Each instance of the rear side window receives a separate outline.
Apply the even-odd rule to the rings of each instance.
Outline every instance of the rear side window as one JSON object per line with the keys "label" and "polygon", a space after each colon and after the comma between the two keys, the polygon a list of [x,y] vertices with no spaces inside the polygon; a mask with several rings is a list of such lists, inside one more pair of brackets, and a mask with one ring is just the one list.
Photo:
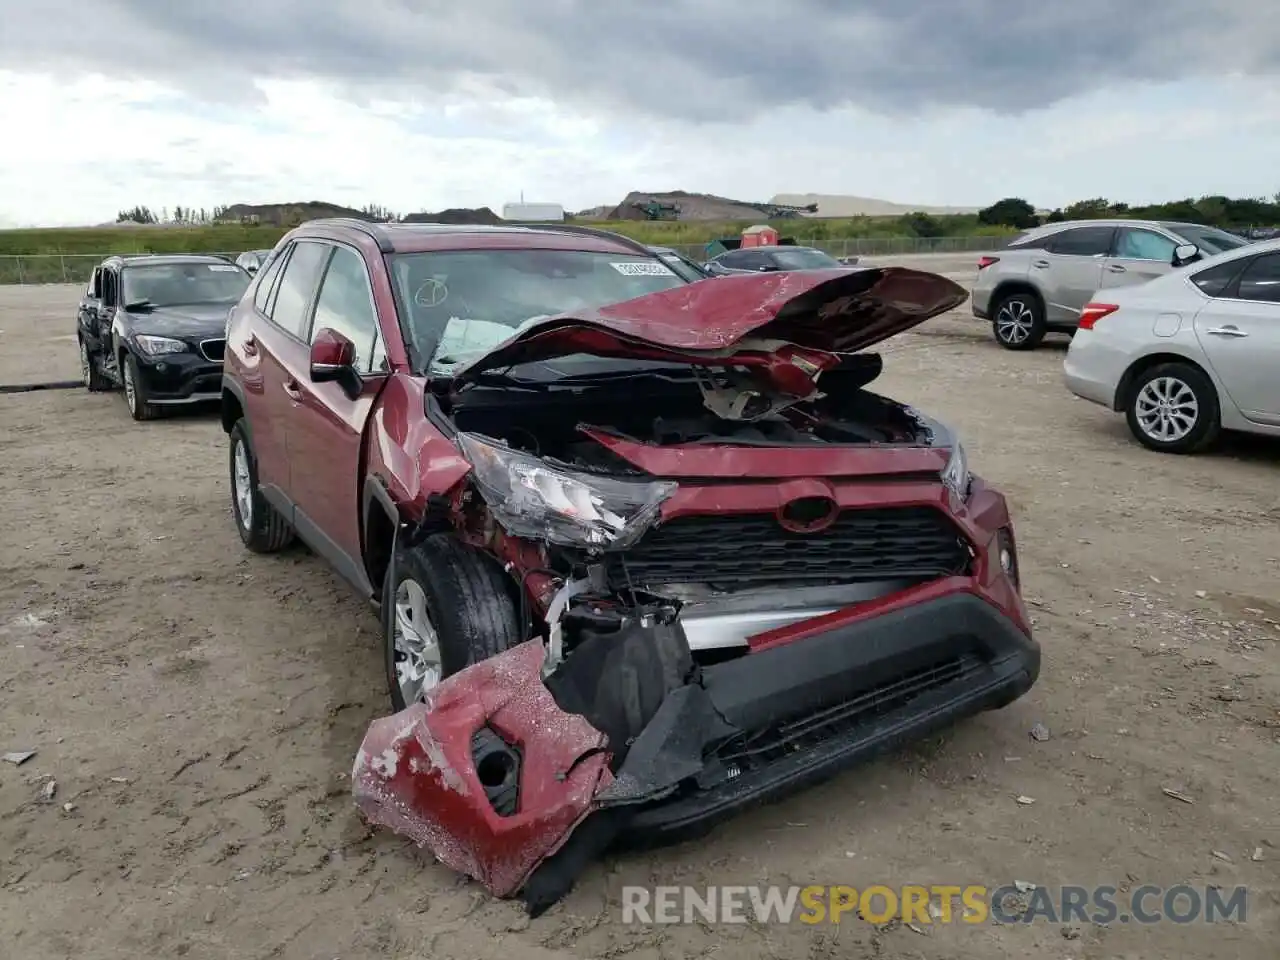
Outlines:
{"label": "rear side window", "polygon": [[310,310],[317,283],[332,248],[327,244],[303,240],[296,243],[292,254],[284,266],[271,312],[271,319],[275,324],[294,336],[304,340],[309,324]]}
{"label": "rear side window", "polygon": [[1223,296],[1241,270],[1244,260],[1234,260],[1203,270],[1191,276],[1191,282],[1209,297],[1219,297]]}
{"label": "rear side window", "polygon": [[288,258],[290,247],[282,251],[280,256],[276,257],[265,271],[260,275],[254,298],[256,310],[270,317],[270,299],[272,291],[283,264]]}
{"label": "rear side window", "polygon": [[1237,295],[1239,299],[1272,303],[1280,303],[1280,253],[1272,253],[1259,256],[1251,260],[1240,276]]}
{"label": "rear side window", "polygon": [[1054,254],[1077,256],[1091,256],[1106,255],[1110,250],[1115,229],[1111,227],[1081,227],[1069,229],[1053,235],[1047,242],[1045,249]]}
{"label": "rear side window", "polygon": [[324,327],[345,335],[356,346],[356,369],[361,372],[368,372],[371,368],[377,325],[370,282],[363,258],[349,247],[337,246],[326,271],[317,300],[311,336]]}
{"label": "rear side window", "polygon": [[1008,242],[1008,247],[1019,249],[1039,249],[1043,248],[1047,238],[1029,231],[1024,231],[1016,236]]}

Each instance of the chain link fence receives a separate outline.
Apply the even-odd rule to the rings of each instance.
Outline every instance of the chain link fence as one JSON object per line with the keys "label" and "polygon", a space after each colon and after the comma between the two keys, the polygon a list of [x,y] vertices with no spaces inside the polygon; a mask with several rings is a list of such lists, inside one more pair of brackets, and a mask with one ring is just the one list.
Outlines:
{"label": "chain link fence", "polygon": [[[821,249],[836,257],[903,255],[933,253],[985,252],[1001,246],[1004,238],[990,236],[929,238],[901,237],[854,238],[827,240],[797,236],[796,243]],[[0,284],[32,284],[87,283],[93,269],[111,254],[56,254],[0,255]],[[669,247],[700,263],[707,258],[706,244],[669,244]],[[234,259],[239,252],[219,252],[214,254]]]}

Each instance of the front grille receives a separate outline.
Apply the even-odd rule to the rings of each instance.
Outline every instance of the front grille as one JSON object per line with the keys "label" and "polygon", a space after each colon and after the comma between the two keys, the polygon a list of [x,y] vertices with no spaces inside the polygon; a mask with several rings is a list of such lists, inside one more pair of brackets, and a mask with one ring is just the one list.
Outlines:
{"label": "front grille", "polygon": [[201,341],[199,345],[201,354],[211,362],[223,363],[225,348],[225,339],[220,338]]}
{"label": "front grille", "polygon": [[900,579],[926,580],[969,572],[970,552],[956,529],[943,513],[931,507],[846,509],[828,529],[814,533],[795,533],[781,527],[773,514],[703,515],[675,519],[651,531],[629,550],[608,558],[611,581],[649,587],[674,583],[707,583],[728,591],[774,586],[814,586]]}
{"label": "front grille", "polygon": [[905,707],[924,694],[964,679],[984,669],[986,665],[975,656],[964,654],[911,672],[859,693],[847,700],[803,717],[777,724],[763,730],[740,734],[720,745],[712,755],[724,765],[740,774],[762,767],[796,753],[812,749],[825,742],[850,736],[860,727],[894,710]]}

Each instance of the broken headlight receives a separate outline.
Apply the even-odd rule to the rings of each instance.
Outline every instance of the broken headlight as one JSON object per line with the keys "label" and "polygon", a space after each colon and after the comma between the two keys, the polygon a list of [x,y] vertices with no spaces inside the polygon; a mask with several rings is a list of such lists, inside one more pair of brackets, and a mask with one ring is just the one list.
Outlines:
{"label": "broken headlight", "polygon": [[629,481],[584,474],[552,466],[544,460],[474,434],[460,433],[457,438],[461,451],[474,468],[474,480],[495,520],[511,535],[569,546],[602,549],[621,549],[635,542],[657,518],[662,504],[678,486],[670,481]]}
{"label": "broken headlight", "polygon": [[941,480],[953,496],[953,504],[957,506],[966,502],[969,497],[971,477],[967,463],[967,458],[963,447],[959,440],[955,440],[951,450],[950,457],[941,474]]}

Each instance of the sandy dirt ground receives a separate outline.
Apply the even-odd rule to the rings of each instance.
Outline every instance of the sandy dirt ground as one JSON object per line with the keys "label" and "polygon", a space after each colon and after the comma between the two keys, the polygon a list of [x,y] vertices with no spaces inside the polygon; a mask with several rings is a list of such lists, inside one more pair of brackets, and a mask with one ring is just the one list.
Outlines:
{"label": "sandy dirt ground", "polygon": [[[662,851],[614,856],[590,868],[568,899],[531,923],[516,903],[496,901],[393,834],[366,830],[353,809],[346,779],[366,724],[387,709],[375,618],[321,563],[300,548],[270,559],[245,553],[229,511],[226,442],[214,417],[197,413],[134,425],[118,396],[65,390],[0,396],[0,751],[36,749],[25,765],[0,765],[0,955],[17,958],[560,958],[1038,958],[1275,957],[1280,917],[1280,445],[1241,439],[1196,459],[1149,454],[1132,442],[1120,417],[1070,397],[1061,385],[1062,343],[1022,356],[1001,351],[963,309],[889,343],[880,390],[931,410],[960,429],[975,469],[1007,492],[1016,515],[1026,587],[1046,656],[1040,681],[1026,698],[780,804],[747,813],[701,841]],[[1249,886],[1244,924],[871,925],[622,925],[621,888],[629,884],[1013,884]],[[73,287],[0,288],[0,383],[74,378]],[[940,268],[968,272],[972,255]],[[1028,736],[1035,723],[1049,729],[1047,741]]]}

